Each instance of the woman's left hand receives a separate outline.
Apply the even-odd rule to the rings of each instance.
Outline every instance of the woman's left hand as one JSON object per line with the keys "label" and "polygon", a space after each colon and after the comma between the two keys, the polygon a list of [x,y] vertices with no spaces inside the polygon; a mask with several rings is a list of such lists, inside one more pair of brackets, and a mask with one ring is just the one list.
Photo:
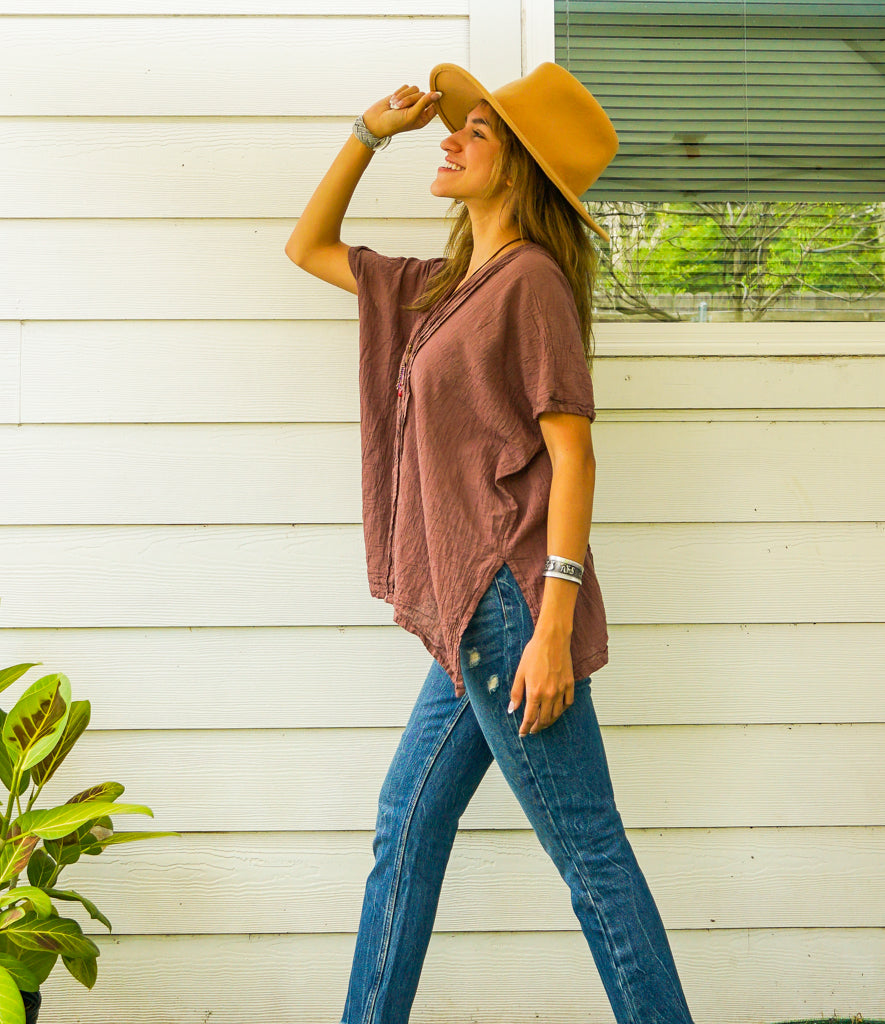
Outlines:
{"label": "woman's left hand", "polygon": [[575,682],[572,667],[570,634],[536,629],[533,636],[525,647],[511,687],[511,708],[518,709],[525,695],[526,706],[519,732],[520,736],[537,732],[553,724],[574,701]]}

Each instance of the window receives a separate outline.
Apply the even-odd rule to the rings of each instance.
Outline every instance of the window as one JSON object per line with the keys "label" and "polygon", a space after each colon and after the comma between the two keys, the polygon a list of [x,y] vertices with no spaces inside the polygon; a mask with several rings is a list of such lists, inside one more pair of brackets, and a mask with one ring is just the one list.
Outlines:
{"label": "window", "polygon": [[610,115],[621,140],[619,154],[584,198],[593,216],[605,224],[613,240],[601,248],[603,268],[598,295],[598,318],[707,319],[884,319],[885,305],[885,2],[867,3],[748,0],[644,0],[554,0],[556,59],[589,88]]}

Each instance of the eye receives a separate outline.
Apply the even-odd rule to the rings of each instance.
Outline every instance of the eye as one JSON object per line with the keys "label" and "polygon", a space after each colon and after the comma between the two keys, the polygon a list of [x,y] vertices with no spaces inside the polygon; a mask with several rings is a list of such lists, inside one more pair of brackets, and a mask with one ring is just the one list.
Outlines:
{"label": "eye", "polygon": [[481,135],[481,133],[476,130],[475,129],[473,133],[475,137],[483,138],[485,137]]}

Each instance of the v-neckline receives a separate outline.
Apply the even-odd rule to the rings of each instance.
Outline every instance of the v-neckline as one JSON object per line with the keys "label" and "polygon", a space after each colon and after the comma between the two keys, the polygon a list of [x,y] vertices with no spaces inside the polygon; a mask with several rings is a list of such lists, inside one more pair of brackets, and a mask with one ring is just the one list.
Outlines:
{"label": "v-neckline", "polygon": [[518,245],[509,251],[496,256],[491,260],[483,264],[475,271],[463,279],[450,294],[451,297],[457,294],[467,287],[470,282],[482,275],[482,272],[491,267],[498,265],[501,261],[506,259],[514,253],[527,246],[537,244],[528,239],[523,245]]}
{"label": "v-neckline", "polygon": [[[463,284],[440,300],[419,319],[414,326],[404,355],[401,361],[401,375],[405,365],[412,360],[417,352],[424,343],[460,306],[462,301],[487,277],[491,270],[505,262],[514,259],[515,253],[525,246],[518,246],[486,263],[473,274],[466,278]],[[405,377],[401,377],[396,391],[400,397],[404,393],[400,388],[405,386]],[[529,240],[525,245],[539,245]]]}
{"label": "v-neckline", "polygon": [[414,329],[415,334],[429,334],[436,330],[489,275],[491,271],[514,258],[517,252],[529,245],[539,245],[529,240],[524,246],[518,246],[488,262],[466,279],[461,286],[450,292],[427,311]]}

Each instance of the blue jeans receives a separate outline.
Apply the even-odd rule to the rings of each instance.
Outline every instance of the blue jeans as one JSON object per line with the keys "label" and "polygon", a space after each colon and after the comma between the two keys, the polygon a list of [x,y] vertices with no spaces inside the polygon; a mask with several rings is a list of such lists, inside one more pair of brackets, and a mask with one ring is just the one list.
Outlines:
{"label": "blue jeans", "polygon": [[505,562],[481,599],[462,639],[460,654],[466,694],[456,699],[452,679],[434,660],[403,734],[381,789],[373,848],[376,863],[368,876],[342,1024],[405,1024],[409,1016],[436,913],[440,891],[459,819],[494,758],[541,842],[570,889],[572,905],[588,943],[618,1024],[692,1024],[660,915],[628,841],[614,799],[599,727],[591,699],[589,677],[576,682],[574,702],[553,724],[533,735],[518,737],[525,701],[509,716],[510,687],[524,649],[533,634],[532,616],[513,574]]}

